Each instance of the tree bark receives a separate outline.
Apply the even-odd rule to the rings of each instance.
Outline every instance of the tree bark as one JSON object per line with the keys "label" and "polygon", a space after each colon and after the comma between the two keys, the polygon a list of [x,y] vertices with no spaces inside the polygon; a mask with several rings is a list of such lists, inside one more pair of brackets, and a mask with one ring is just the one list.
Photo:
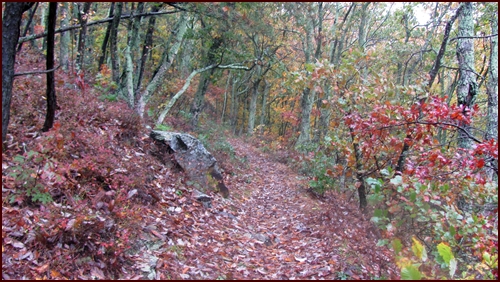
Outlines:
{"label": "tree bark", "polygon": [[181,13],[179,20],[175,28],[170,40],[168,40],[172,42],[170,49],[168,50],[168,54],[161,63],[161,65],[157,73],[153,77],[151,81],[146,88],[141,94],[138,102],[136,106],[136,110],[139,116],[143,119],[145,107],[151,96],[158,86],[158,85],[163,79],[167,71],[170,67],[175,59],[181,45],[185,33],[187,29],[187,21],[188,21],[186,13]]}
{"label": "tree bark", "polygon": [[[27,20],[26,25],[24,31],[22,35],[23,37],[26,36],[27,32],[29,31],[32,24],[33,18],[36,11],[39,3],[37,1],[35,5],[33,8],[30,13],[28,21]],[[20,52],[22,48],[22,42],[18,44],[17,52]]]}
{"label": "tree bark", "polygon": [[[197,127],[204,101],[204,97],[207,90],[210,82],[210,77],[214,74],[215,69],[211,69],[209,73],[205,73],[201,75],[197,91],[196,92],[190,110],[191,118],[190,122],[194,129]],[[216,57],[216,52],[223,43],[223,39],[219,37],[213,38],[209,49],[204,59],[206,65],[211,65],[217,63],[215,62],[221,58]]]}
{"label": "tree bark", "polygon": [[[101,48],[101,55],[98,62],[98,70],[101,71],[102,67],[102,66],[105,62],[107,53],[107,47],[109,40],[109,39],[111,32],[112,26],[112,22],[110,22],[107,27],[104,39]],[[113,17],[114,11],[115,2],[111,2],[109,11],[108,15],[108,19],[109,18]]]}
{"label": "tree bark", "polygon": [[442,43],[435,61],[433,66],[430,72],[429,73],[429,80],[426,88],[430,89],[438,73],[438,71],[441,65],[441,60],[445,53],[447,45],[450,32],[454,22],[460,13],[461,10],[463,6],[460,6],[453,17],[447,22],[445,29]]}
{"label": "tree bark", "polygon": [[[498,143],[498,37],[490,37],[490,44],[491,48],[490,55],[490,60],[488,72],[488,80],[486,84],[486,90],[488,98],[488,120],[486,138],[484,139],[495,139]],[[491,26],[492,34],[498,34],[498,17],[492,17],[490,22]],[[490,165],[498,171],[498,160],[492,160]],[[494,170],[491,169],[490,176],[492,176]]]}
{"label": "tree bark", "polygon": [[[135,90],[136,94],[140,89],[141,85],[144,71],[147,59],[149,54],[152,47],[153,39],[153,34],[155,27],[156,17],[150,17],[148,22],[148,26],[146,34],[143,45],[142,54],[137,67],[135,76],[136,80],[135,85],[136,85]],[[153,5],[150,12],[159,12],[159,6],[157,5]]]}
{"label": "tree bark", "polygon": [[112,75],[112,79],[118,86],[120,82],[120,78],[119,65],[120,65],[117,45],[118,39],[118,32],[121,14],[123,6],[123,2],[116,2],[116,10],[113,18],[110,37],[110,53],[111,57]]}
{"label": "tree bark", "polygon": [[176,93],[171,99],[165,108],[163,109],[158,118],[156,124],[157,125],[161,124],[168,113],[174,104],[187,89],[189,86],[193,78],[198,74],[213,68],[217,66],[214,64],[201,69],[195,70],[190,74],[181,90]]}
{"label": "tree bark", "polygon": [[264,80],[264,85],[265,85],[262,99],[262,103],[260,117],[260,134],[264,133],[263,132],[263,128],[265,125],[265,118],[267,102],[267,98],[269,95],[270,87],[270,83],[266,80]]}
{"label": "tree bark", "polygon": [[[65,72],[69,70],[69,52],[70,36],[69,32],[63,32],[60,36],[60,50],[59,63]],[[69,7],[67,2],[62,2],[61,11],[61,17],[62,15],[61,24],[61,28],[67,27],[69,25],[69,21],[70,19],[68,11]]]}
{"label": "tree bark", "polygon": [[[55,25],[57,17],[57,2],[49,2],[49,8],[47,30],[48,30],[47,43],[46,70],[50,70],[54,68],[54,61]],[[55,111],[57,106],[55,86],[54,77],[54,71],[46,73],[47,87],[46,91],[47,103],[47,109],[45,121],[42,130],[44,132],[48,131],[54,125]]]}
{"label": "tree bark", "polygon": [[[470,117],[470,112],[477,96],[477,86],[475,70],[474,51],[474,39],[470,38],[459,38],[457,44],[457,48],[456,52],[458,60],[460,78],[459,79],[457,90],[457,101],[459,106],[463,107],[463,115]],[[474,35],[473,4],[469,2],[463,2],[461,12],[459,16],[458,37],[470,37]],[[461,148],[470,148],[471,144],[471,141],[466,133],[460,130],[458,138],[458,146]],[[471,125],[461,122],[460,126],[461,126],[468,132],[470,132]]]}
{"label": "tree bark", "polygon": [[5,142],[10,116],[10,109],[14,76],[15,52],[19,37],[22,14],[33,6],[36,3],[22,2],[6,2],[2,20],[2,143]]}
{"label": "tree bark", "polygon": [[79,23],[80,23],[82,27],[79,34],[77,54],[76,63],[76,67],[77,71],[81,70],[83,66],[83,62],[85,51],[85,47],[87,28],[88,15],[92,2],[87,2],[83,3],[83,8],[82,8],[80,3],[77,4],[78,8],[78,15]]}
{"label": "tree bark", "polygon": [[[300,128],[299,126],[300,134],[296,143],[296,148],[307,144],[310,142],[310,119],[312,108],[314,101],[315,92],[306,86],[302,91],[301,102],[301,109]],[[311,17],[308,17],[302,20],[305,20],[305,42],[303,42],[304,50],[305,64],[311,64],[311,58],[314,47],[312,41],[314,30],[313,22]],[[309,72],[306,76],[310,76]]]}
{"label": "tree bark", "polygon": [[[134,54],[137,53],[138,45],[138,40],[140,24],[140,17],[133,17],[130,25],[129,25],[127,46],[125,50],[125,54],[126,64],[124,71],[124,81],[122,80],[120,84],[120,92],[122,92],[123,84],[125,87],[127,100],[130,108],[134,108],[135,104],[135,95],[134,80],[133,76],[134,72]],[[137,14],[142,13],[144,8],[144,3],[140,2],[137,8]]]}

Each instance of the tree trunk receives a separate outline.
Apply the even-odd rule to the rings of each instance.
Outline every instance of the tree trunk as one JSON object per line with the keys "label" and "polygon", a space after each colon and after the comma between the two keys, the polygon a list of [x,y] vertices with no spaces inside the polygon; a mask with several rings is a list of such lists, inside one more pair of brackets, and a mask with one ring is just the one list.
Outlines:
{"label": "tree trunk", "polygon": [[[63,32],[60,36],[60,50],[59,63],[64,71],[67,72],[69,69],[69,52],[70,36],[69,32]],[[63,28],[69,26],[69,21],[70,19],[68,11],[69,7],[67,2],[62,2],[61,11],[61,17],[62,15],[61,23],[61,28]]]}
{"label": "tree trunk", "polygon": [[[57,17],[57,2],[49,2],[49,8],[47,30],[48,30],[47,43],[46,70],[50,70],[54,68],[54,57],[55,25]],[[54,71],[46,73],[47,85],[46,93],[47,101],[47,109],[45,121],[42,130],[44,132],[48,131],[54,125],[55,111],[57,106],[56,97],[54,77]]]}
{"label": "tree trunk", "polygon": [[[463,107],[463,114],[470,117],[470,112],[477,96],[477,87],[475,70],[474,51],[474,38],[459,38],[458,41],[456,54],[457,54],[460,76],[457,89],[457,101],[459,106]],[[460,4],[463,6],[459,16],[458,37],[470,37],[474,36],[473,4],[469,2],[464,2]],[[471,141],[465,132],[460,129],[458,139],[458,146],[461,148],[470,148],[471,144]],[[468,132],[470,133],[471,126],[462,122],[459,125]]]}
{"label": "tree trunk", "polygon": [[123,6],[123,2],[116,2],[116,10],[113,18],[111,31],[110,38],[110,53],[111,57],[112,75],[112,79],[118,86],[120,82],[120,78],[119,65],[120,65],[117,44],[118,40],[118,36],[119,24],[122,10]]}
{"label": "tree trunk", "polygon": [[158,119],[157,120],[156,125],[157,125],[161,124],[168,113],[172,107],[175,103],[187,89],[188,88],[190,84],[192,79],[199,73],[201,73],[210,69],[212,69],[217,65],[211,65],[201,69],[195,70],[190,74],[181,90],[176,93],[171,99],[167,105],[164,109],[160,114]]}
{"label": "tree trunk", "polygon": [[[107,47],[112,27],[112,22],[110,22],[107,27],[104,39],[101,48],[101,57],[99,58],[98,65],[98,70],[101,71],[102,67],[102,66],[105,62],[107,53]],[[108,16],[108,18],[113,17],[114,12],[114,8],[115,2],[111,2],[109,11]]]}
{"label": "tree trunk", "polygon": [[[29,31],[31,26],[32,26],[33,18],[36,11],[39,3],[37,1],[35,5],[33,8],[30,13],[28,21],[27,20],[26,24],[23,34],[22,32],[22,37],[26,36],[28,31]],[[17,50],[17,52],[20,52],[22,48],[22,43],[23,42],[19,43]]]}
{"label": "tree trunk", "polygon": [[447,22],[445,29],[442,43],[435,61],[433,66],[429,73],[429,79],[427,87],[427,89],[430,89],[438,73],[438,71],[441,65],[441,60],[445,53],[447,45],[450,32],[454,22],[460,13],[461,10],[463,6],[460,6],[453,17]]}
{"label": "tree trunk", "polygon": [[136,106],[136,110],[139,116],[143,119],[145,107],[151,96],[158,86],[158,85],[163,79],[167,71],[170,67],[176,57],[187,29],[187,21],[188,21],[186,13],[182,12],[172,35],[170,42],[172,42],[170,49],[168,51],[168,56],[165,56],[157,73],[153,77],[151,81],[146,88],[141,94],[138,102]]}
{"label": "tree trunk", "polygon": [[270,87],[270,83],[265,80],[264,81],[264,85],[265,85],[262,99],[262,103],[260,117],[260,134],[262,134],[265,123],[265,117],[267,102],[267,98],[269,95]]}
{"label": "tree trunk", "polygon": [[22,2],[6,2],[2,20],[2,143],[5,142],[10,116],[10,108],[14,75],[15,52],[19,37],[22,14],[33,6],[36,3]]}
{"label": "tree trunk", "polygon": [[[302,92],[301,101],[301,111],[300,130],[300,134],[296,143],[297,147],[304,145],[310,142],[310,118],[314,101],[315,92],[310,89],[309,87],[305,87]],[[306,31],[305,42],[303,42],[304,48],[305,64],[311,64],[311,57],[314,47],[312,41],[314,30],[313,22],[311,17],[305,18],[306,24],[305,29]],[[311,74],[307,74],[308,76]]]}
{"label": "tree trunk", "polygon": [[210,83],[210,76],[214,74],[215,69],[211,69],[210,73],[205,73],[201,75],[198,86],[198,88],[195,94],[193,102],[190,109],[191,117],[190,123],[193,128],[196,128],[198,124],[199,119],[199,115],[201,114],[202,109],[204,100],[204,96],[208,87]]}
{"label": "tree trunk", "polygon": [[[488,121],[487,128],[486,139],[496,139],[498,143],[498,37],[494,36],[490,38],[491,51],[490,52],[490,60],[488,72],[488,80],[486,84],[486,90],[488,97]],[[492,34],[498,34],[498,17],[492,17],[491,22],[491,26]],[[498,160],[492,160],[490,165],[494,167],[498,172]],[[493,170],[491,169],[489,173],[491,177],[493,174]]]}
{"label": "tree trunk", "polygon": [[[145,65],[149,54],[152,47],[153,39],[153,34],[155,26],[156,21],[156,17],[150,17],[148,22],[148,26],[143,46],[142,53],[141,57],[138,64],[134,78],[136,79],[135,84],[136,85],[135,90],[136,93],[140,91],[141,84],[143,76]],[[153,5],[150,12],[159,12],[159,6],[157,5]]]}
{"label": "tree trunk", "polygon": [[[190,122],[193,127],[196,128],[198,124],[199,116],[201,112],[204,101],[204,97],[207,90],[210,82],[210,77],[214,74],[215,69],[211,69],[209,73],[204,73],[200,78],[199,85],[194,98],[193,102],[190,109],[191,118]],[[220,59],[216,57],[216,52],[223,42],[223,39],[219,37],[212,38],[212,43],[206,55],[205,59],[206,65],[210,65],[215,64],[218,59]]]}
{"label": "tree trunk", "polygon": [[79,34],[78,45],[77,53],[76,64],[77,71],[81,70],[83,66],[83,62],[85,50],[85,46],[86,38],[87,28],[86,24],[88,20],[88,16],[90,8],[92,2],[86,2],[82,4],[84,5],[82,9],[80,3],[77,4],[78,8],[78,16],[79,22],[82,26],[82,27]]}
{"label": "tree trunk", "polygon": [[[137,53],[139,32],[141,17],[133,17],[130,25],[129,25],[127,46],[125,51],[126,65],[123,76],[122,77],[126,78],[120,84],[120,92],[122,92],[124,87],[126,90],[126,95],[129,106],[133,109],[135,105],[135,94],[133,74],[134,74],[134,54]],[[144,7],[144,2],[139,2],[137,9],[137,14],[142,14]]]}

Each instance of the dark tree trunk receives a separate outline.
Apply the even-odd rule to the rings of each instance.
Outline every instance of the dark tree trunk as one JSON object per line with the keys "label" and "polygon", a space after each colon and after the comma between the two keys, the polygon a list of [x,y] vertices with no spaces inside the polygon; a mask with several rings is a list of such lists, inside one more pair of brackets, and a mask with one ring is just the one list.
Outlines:
{"label": "dark tree trunk", "polygon": [[[146,62],[153,42],[153,34],[155,26],[156,21],[156,17],[150,17],[149,19],[148,26],[143,46],[142,53],[136,72],[137,72],[135,76],[137,80],[136,83],[135,92],[138,92],[140,89]],[[153,5],[150,12],[159,12],[159,5]]]}
{"label": "dark tree trunk", "polygon": [[118,38],[118,32],[120,19],[123,6],[123,2],[118,2],[116,5],[116,10],[112,24],[110,43],[110,53],[111,57],[112,73],[113,81],[119,86],[120,75],[119,70],[119,61],[117,45]]}
{"label": "dark tree trunk", "polygon": [[[50,2],[49,5],[48,21],[47,28],[48,32],[47,41],[47,49],[46,66],[47,70],[54,69],[54,50],[55,26],[57,15],[57,2]],[[54,71],[46,73],[47,83],[46,95],[47,97],[47,110],[46,117],[42,131],[46,132],[52,127],[54,122],[55,112],[57,105],[56,100],[56,96],[54,78]]]}
{"label": "dark tree trunk", "polygon": [[[37,9],[39,3],[37,1],[31,12],[30,11],[30,15],[25,27],[24,31],[22,35],[23,37],[27,35],[27,33],[30,29],[30,27],[32,23],[34,15]],[[17,52],[20,52],[22,48],[22,44],[24,43],[20,42],[18,47],[17,50]]]}
{"label": "dark tree trunk", "polygon": [[20,26],[23,13],[32,7],[36,3],[20,2],[6,2],[2,21],[2,143],[5,142],[10,115],[10,108],[14,73],[15,53],[16,47],[20,33]]}
{"label": "dark tree trunk", "polygon": [[83,61],[85,50],[85,45],[87,29],[88,13],[90,9],[92,2],[85,2],[83,5],[83,9],[80,9],[80,4],[78,4],[78,17],[79,21],[82,26],[82,27],[79,34],[78,44],[77,57],[76,62],[77,70],[81,69],[83,65]]}
{"label": "dark tree trunk", "polygon": [[[107,53],[106,52],[109,39],[111,31],[112,26],[112,22],[110,22],[107,27],[104,39],[102,45],[101,50],[102,54],[100,58],[99,59],[98,65],[98,69],[100,72],[103,64],[104,64],[106,57]],[[108,14],[108,18],[112,17],[114,13],[114,8],[115,2],[111,2],[111,4],[110,9]]]}
{"label": "dark tree trunk", "polygon": [[433,66],[430,72],[429,73],[429,81],[427,87],[429,89],[430,89],[441,65],[441,60],[445,53],[447,45],[450,32],[454,22],[460,13],[461,10],[463,6],[460,6],[453,17],[448,21],[446,25],[442,43],[439,51]]}

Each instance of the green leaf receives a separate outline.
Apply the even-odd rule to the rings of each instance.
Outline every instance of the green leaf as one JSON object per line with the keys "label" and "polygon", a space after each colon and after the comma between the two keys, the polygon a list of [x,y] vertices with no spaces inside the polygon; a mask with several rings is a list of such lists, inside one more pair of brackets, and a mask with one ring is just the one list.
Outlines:
{"label": "green leaf", "polygon": [[456,230],[454,226],[450,226],[450,230],[449,231],[451,236],[454,236],[456,234]]}
{"label": "green leaf", "polygon": [[384,246],[388,244],[388,240],[386,239],[382,239],[378,240],[376,247],[377,246]]}
{"label": "green leaf", "polygon": [[410,193],[410,200],[411,202],[415,202],[416,200],[416,195],[417,197],[416,191],[415,193],[414,191]]}
{"label": "green leaf", "polygon": [[314,65],[312,64],[305,64],[305,67],[308,72],[312,72],[314,69]]}
{"label": "green leaf", "polygon": [[451,260],[455,258],[454,257],[450,247],[447,245],[443,243],[441,243],[437,246],[438,252],[443,259],[446,264],[449,265]]}
{"label": "green leaf", "polygon": [[24,163],[24,157],[20,155],[17,155],[14,157],[14,161],[20,164]]}
{"label": "green leaf", "polygon": [[404,280],[421,280],[422,276],[422,275],[418,269],[414,266],[412,265],[411,265],[404,267],[401,271],[401,278]]}
{"label": "green leaf", "polygon": [[397,255],[401,252],[402,248],[402,244],[400,240],[400,239],[397,238],[392,241],[392,247],[395,252],[396,256]]}
{"label": "green leaf", "polygon": [[413,236],[412,241],[413,239],[412,250],[416,257],[417,257],[423,261],[426,261],[427,259],[427,255],[425,247],[414,237]]}

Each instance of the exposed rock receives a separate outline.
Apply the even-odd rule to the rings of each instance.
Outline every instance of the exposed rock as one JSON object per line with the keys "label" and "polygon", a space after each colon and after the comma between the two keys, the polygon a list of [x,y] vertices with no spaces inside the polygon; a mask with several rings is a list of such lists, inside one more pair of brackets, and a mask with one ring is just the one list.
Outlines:
{"label": "exposed rock", "polygon": [[150,133],[150,137],[169,146],[173,153],[175,160],[186,173],[191,180],[197,183],[203,188],[207,187],[214,190],[218,190],[224,197],[228,197],[229,191],[225,185],[216,160],[211,153],[207,151],[201,142],[197,139],[189,134],[154,130]]}

